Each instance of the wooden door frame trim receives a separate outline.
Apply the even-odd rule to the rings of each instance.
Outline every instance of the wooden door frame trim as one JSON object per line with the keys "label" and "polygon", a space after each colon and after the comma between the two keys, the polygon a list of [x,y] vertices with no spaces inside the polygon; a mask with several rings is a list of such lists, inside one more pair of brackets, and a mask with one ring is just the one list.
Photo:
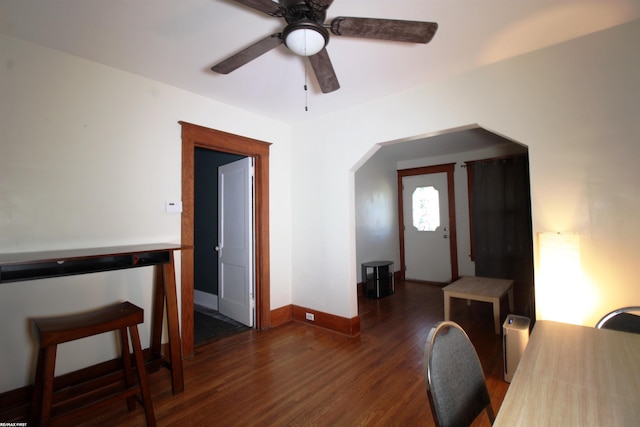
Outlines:
{"label": "wooden door frame trim", "polygon": [[403,188],[402,181],[403,177],[438,173],[447,173],[447,187],[449,203],[449,234],[451,265],[451,276],[453,281],[458,280],[457,234],[455,203],[455,194],[454,177],[455,163],[439,165],[407,169],[397,171],[398,189],[399,232],[400,252],[400,269],[401,279],[405,280],[405,253],[404,230]]}
{"label": "wooden door frame trim", "polygon": [[[255,197],[254,201],[255,211],[255,290],[256,310],[255,327],[260,330],[267,329],[271,326],[270,299],[270,264],[269,241],[269,153],[270,143],[265,142],[220,131],[185,122],[179,121],[182,128],[182,197],[183,209],[181,221],[181,244],[192,248],[194,244],[194,167],[196,147],[252,157],[254,158],[255,178]],[[181,315],[183,355],[188,356],[194,354],[194,321],[193,317],[194,303],[194,250],[182,250],[181,263]]]}

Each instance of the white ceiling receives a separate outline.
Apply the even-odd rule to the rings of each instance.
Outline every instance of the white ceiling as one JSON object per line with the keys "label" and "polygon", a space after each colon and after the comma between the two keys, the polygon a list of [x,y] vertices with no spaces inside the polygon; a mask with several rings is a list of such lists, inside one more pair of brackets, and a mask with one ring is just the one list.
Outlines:
{"label": "white ceiling", "polygon": [[288,123],[296,122],[389,95],[491,63],[634,20],[640,15],[640,0],[336,0],[328,10],[327,21],[339,16],[349,16],[431,21],[439,23],[439,30],[430,44],[418,45],[333,36],[327,48],[341,85],[338,91],[323,95],[310,75],[308,93],[304,91],[306,60],[292,54],[282,45],[228,75],[219,75],[209,70],[211,66],[266,36],[282,30],[284,21],[263,14],[230,0],[0,0],[0,32],[149,78],[250,111]]}
{"label": "white ceiling", "polygon": [[[287,123],[311,119],[378,98],[387,96],[495,62],[640,18],[640,0],[335,0],[327,12],[327,22],[338,16],[348,16],[429,21],[439,23],[438,32],[428,45],[420,45],[332,36],[327,48],[342,88],[334,92],[322,95],[305,59],[292,54],[282,45],[226,76],[210,71],[211,66],[263,38],[284,29],[284,21],[256,11],[232,0],[0,0],[0,32],[152,79],[249,111]],[[395,161],[457,153],[505,143],[501,137],[488,138],[489,132],[463,130],[426,136],[414,141],[385,146],[379,153]],[[305,78],[310,90],[304,92]]]}

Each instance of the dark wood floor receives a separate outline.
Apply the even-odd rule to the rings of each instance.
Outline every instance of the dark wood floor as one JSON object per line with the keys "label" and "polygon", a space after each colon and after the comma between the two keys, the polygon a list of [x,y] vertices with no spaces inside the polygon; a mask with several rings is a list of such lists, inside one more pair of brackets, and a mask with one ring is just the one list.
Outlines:
{"label": "dark wood floor", "polygon": [[[197,348],[195,356],[185,361],[185,392],[174,397],[170,390],[169,373],[164,369],[150,376],[156,418],[159,426],[391,426],[430,426],[433,422],[425,389],[423,369],[423,349],[431,326],[443,318],[443,300],[441,287],[407,282],[398,284],[394,295],[378,300],[363,299],[359,304],[361,320],[361,336],[350,338],[301,323],[290,323],[264,332],[248,331]],[[503,380],[503,368],[501,336],[494,333],[492,321],[492,306],[486,303],[452,300],[452,318],[467,331],[479,354],[486,375],[494,409],[498,411],[508,386]],[[129,414],[124,403],[104,410],[85,423],[92,426],[139,426],[145,424],[141,406]],[[489,425],[485,416],[480,416],[475,425]]]}

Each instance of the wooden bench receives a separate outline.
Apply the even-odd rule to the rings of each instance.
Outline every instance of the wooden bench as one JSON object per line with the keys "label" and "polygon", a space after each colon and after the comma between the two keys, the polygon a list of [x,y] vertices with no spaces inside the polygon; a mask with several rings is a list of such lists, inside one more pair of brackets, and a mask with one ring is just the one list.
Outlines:
{"label": "wooden bench", "polygon": [[[31,419],[35,425],[47,426],[54,422],[69,425],[71,420],[78,419],[91,413],[96,409],[110,404],[118,399],[126,399],[129,411],[135,410],[135,397],[139,394],[145,413],[147,426],[155,426],[155,420],[139,336],[137,325],[143,322],[143,310],[128,302],[124,302],[80,314],[33,319],[39,346],[33,397]],[[54,399],[56,392],[54,385],[57,345],[111,331],[120,331],[124,383],[123,387],[87,387],[84,400],[73,395],[73,400],[65,405],[65,400],[71,400],[60,391],[60,399]],[[138,382],[134,381],[127,329],[130,334],[137,371]],[[109,393],[104,396],[105,388]]]}

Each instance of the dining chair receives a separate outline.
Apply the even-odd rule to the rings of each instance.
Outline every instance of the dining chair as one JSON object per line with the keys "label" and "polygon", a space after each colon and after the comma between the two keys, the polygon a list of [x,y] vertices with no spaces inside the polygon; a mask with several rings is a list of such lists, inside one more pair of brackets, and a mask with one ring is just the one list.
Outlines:
{"label": "dining chair", "polygon": [[632,313],[640,313],[640,306],[630,306],[617,309],[610,312],[600,319],[596,324],[596,328],[601,329],[609,329],[634,333],[640,333],[640,316]]}
{"label": "dining chair", "polygon": [[475,349],[464,330],[456,322],[446,321],[441,321],[432,328],[428,336],[424,356],[425,379],[428,397],[435,424],[439,427],[455,427],[468,426],[485,410],[492,425],[495,417],[481,364]]}

